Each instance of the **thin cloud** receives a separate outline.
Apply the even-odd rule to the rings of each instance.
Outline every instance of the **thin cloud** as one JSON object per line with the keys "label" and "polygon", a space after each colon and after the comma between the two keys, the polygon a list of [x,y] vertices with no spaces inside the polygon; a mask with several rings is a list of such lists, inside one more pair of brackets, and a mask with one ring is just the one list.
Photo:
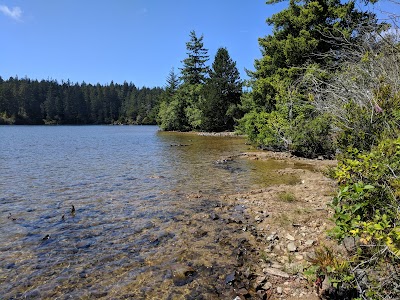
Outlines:
{"label": "thin cloud", "polygon": [[22,16],[22,11],[20,7],[13,7],[11,10],[8,6],[4,5],[0,5],[0,13],[1,11],[4,15],[9,17],[15,20],[20,21]]}

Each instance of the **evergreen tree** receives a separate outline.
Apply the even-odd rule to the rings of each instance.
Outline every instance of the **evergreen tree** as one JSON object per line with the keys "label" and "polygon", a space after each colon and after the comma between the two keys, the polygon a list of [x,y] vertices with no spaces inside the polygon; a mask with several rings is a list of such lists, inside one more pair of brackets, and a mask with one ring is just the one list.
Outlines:
{"label": "evergreen tree", "polygon": [[179,87],[181,82],[178,75],[175,73],[174,68],[172,68],[169,73],[166,80],[166,85],[165,90],[168,96],[172,96],[177,90]]}
{"label": "evergreen tree", "polygon": [[[248,74],[252,77],[252,108],[240,122],[240,129],[260,146],[275,150],[289,150],[299,155],[313,157],[332,152],[332,144],[328,145],[327,141],[330,133],[330,124],[319,113],[307,96],[306,87],[297,84],[304,74],[317,70],[322,67],[334,70],[342,58],[344,46],[348,51],[348,46],[362,38],[358,27],[377,23],[374,14],[357,10],[353,1],[345,2],[338,0],[290,0],[289,7],[267,19],[267,23],[274,26],[273,34],[259,39],[262,54],[262,58],[255,60],[255,71]],[[305,146],[303,137],[308,137],[315,134],[315,130],[323,134],[318,134],[320,140],[311,142]],[[339,37],[344,38],[349,42],[345,45],[337,42]],[[266,4],[270,4],[281,1],[270,0]],[[246,96],[246,106],[249,107],[248,99]]]}
{"label": "evergreen tree", "polygon": [[[357,30],[361,24],[376,23],[375,17],[372,13],[361,12],[355,8],[355,1],[344,2],[339,0],[290,0],[289,7],[267,19],[267,23],[274,26],[273,34],[259,39],[259,43],[263,58],[255,60],[255,72],[249,72],[255,80],[253,88],[253,96],[256,103],[267,111],[271,111],[275,109],[277,94],[280,90],[285,89],[304,73],[305,66],[309,64],[317,64],[321,66],[334,65],[334,60],[340,58],[340,50],[343,45],[337,42],[336,37],[345,37],[350,43],[358,38]],[[267,4],[281,2],[274,0],[268,0]]]}
{"label": "evergreen tree", "polygon": [[159,88],[142,88],[138,90],[134,85],[125,83],[121,85],[113,83],[105,86],[98,84],[94,86],[85,82],[72,84],[69,80],[60,84],[55,81],[33,81],[26,78],[22,79],[14,78],[5,81],[0,78],[0,124],[96,124],[113,123],[117,121],[125,123],[138,123],[155,124],[155,109],[158,105],[158,98],[163,90]]}
{"label": "evergreen tree", "polygon": [[183,68],[181,68],[182,78],[183,82],[187,84],[201,84],[205,83],[206,76],[209,68],[205,65],[209,58],[208,54],[208,49],[205,49],[203,45],[203,34],[201,37],[197,37],[195,31],[190,31],[190,41],[186,43],[187,53],[188,57],[183,60]]}
{"label": "evergreen tree", "polygon": [[205,98],[202,108],[203,116],[202,129],[208,131],[215,131],[232,130],[234,125],[235,112],[239,103],[242,92],[242,81],[241,83],[239,72],[236,67],[236,63],[231,58],[226,48],[219,48],[217,52],[209,74],[209,79],[204,89]]}

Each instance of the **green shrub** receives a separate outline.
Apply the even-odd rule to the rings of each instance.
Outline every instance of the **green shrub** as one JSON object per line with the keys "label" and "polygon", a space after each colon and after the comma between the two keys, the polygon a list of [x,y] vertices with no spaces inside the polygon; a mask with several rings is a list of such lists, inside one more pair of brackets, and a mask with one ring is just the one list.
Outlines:
{"label": "green shrub", "polygon": [[292,202],[296,201],[296,197],[293,193],[289,192],[283,192],[278,194],[278,198],[282,201],[287,202]]}
{"label": "green shrub", "polygon": [[[334,220],[336,225],[330,233],[340,241],[347,237],[352,237],[358,242],[357,251],[350,254],[349,261],[354,279],[353,283],[361,295],[367,295],[371,299],[381,298],[391,299],[400,297],[400,275],[398,271],[400,267],[400,177],[400,138],[383,140],[369,152],[364,153],[351,148],[339,161],[335,176],[338,181],[340,189],[332,204],[334,211]],[[360,274],[363,274],[363,285],[358,284],[361,279]]]}
{"label": "green shrub", "polygon": [[335,147],[332,136],[331,127],[331,118],[326,115],[321,115],[313,118],[300,119],[294,127],[292,131],[292,139],[291,152],[298,156],[310,158],[315,158],[319,156],[324,156],[330,158],[334,156],[335,152]]}

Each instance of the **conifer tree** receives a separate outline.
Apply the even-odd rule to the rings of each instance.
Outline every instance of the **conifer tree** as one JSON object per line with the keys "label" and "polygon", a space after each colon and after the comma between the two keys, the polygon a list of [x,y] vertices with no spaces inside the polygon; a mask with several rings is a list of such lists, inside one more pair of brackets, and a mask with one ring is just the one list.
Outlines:
{"label": "conifer tree", "polygon": [[203,111],[203,115],[202,130],[215,131],[232,130],[234,123],[234,112],[237,105],[239,104],[242,91],[242,81],[241,83],[239,72],[236,67],[236,63],[230,58],[227,48],[219,48],[217,52],[209,74],[210,78],[208,80],[204,90],[205,98],[202,111]]}
{"label": "conifer tree", "polygon": [[197,38],[195,31],[190,31],[190,41],[186,43],[187,53],[188,57],[182,61],[183,63],[183,68],[181,68],[182,78],[183,82],[187,84],[201,84],[205,83],[206,76],[208,69],[206,63],[209,58],[208,54],[208,49],[204,48],[203,41],[203,35]]}
{"label": "conifer tree", "polygon": [[177,90],[179,87],[181,82],[178,75],[175,72],[174,68],[172,68],[169,73],[166,80],[166,85],[165,89],[168,95],[168,96],[172,96]]}
{"label": "conifer tree", "polygon": [[[240,122],[241,129],[250,139],[261,147],[276,150],[288,150],[299,155],[313,157],[320,155],[330,155],[333,151],[333,143],[327,143],[331,130],[330,123],[325,116],[321,116],[307,96],[306,87],[297,84],[307,72],[316,72],[322,68],[330,70],[331,74],[339,65],[343,55],[343,49],[363,38],[359,30],[360,26],[375,25],[377,21],[374,14],[357,10],[354,1],[326,0],[290,0],[287,8],[275,14],[267,20],[268,25],[274,25],[273,34],[260,38],[259,42],[262,54],[260,59],[255,60],[255,71],[248,74],[252,77],[252,106],[249,111]],[[344,38],[349,42],[346,46],[337,41]],[[282,0],[268,0],[266,4],[273,4]]]}

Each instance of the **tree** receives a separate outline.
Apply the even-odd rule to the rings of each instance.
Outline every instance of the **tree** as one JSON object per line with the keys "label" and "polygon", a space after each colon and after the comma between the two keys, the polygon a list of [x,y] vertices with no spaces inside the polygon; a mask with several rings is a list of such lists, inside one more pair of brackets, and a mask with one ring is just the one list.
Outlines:
{"label": "tree", "polygon": [[175,73],[174,68],[172,68],[169,73],[166,80],[166,85],[165,90],[169,96],[171,96],[176,92],[179,87],[181,83],[181,80],[180,80],[178,75]]}
{"label": "tree", "polygon": [[182,79],[184,83],[189,84],[201,84],[205,83],[208,67],[205,65],[209,57],[207,54],[209,49],[205,49],[203,45],[203,34],[201,37],[197,37],[195,31],[190,31],[190,41],[186,43],[187,53],[188,57],[183,60],[183,67],[180,69],[182,74]]}
{"label": "tree", "polygon": [[[288,150],[303,155],[313,157],[323,153],[317,153],[312,149],[325,149],[324,151],[332,152],[332,145],[326,149],[325,139],[320,136],[319,141],[313,141],[308,145],[313,145],[311,150],[307,145],[301,145],[302,136],[308,136],[299,132],[304,129],[312,133],[310,126],[305,126],[321,115],[307,96],[307,88],[298,84],[303,75],[311,69],[322,67],[332,70],[339,67],[339,63],[343,60],[343,45],[336,43],[337,37],[342,36],[352,44],[363,38],[359,30],[360,24],[373,24],[377,22],[373,14],[356,10],[354,1],[342,2],[338,0],[290,0],[289,7],[267,19],[267,23],[274,26],[273,34],[259,39],[262,54],[262,58],[255,60],[255,72],[249,72],[253,82],[252,93],[253,108],[241,122],[241,127],[248,136],[254,137],[253,141],[263,147],[270,147],[267,142],[273,140],[277,150]],[[329,122],[319,119],[315,124],[319,125],[318,132],[331,134]],[[278,127],[274,126],[274,122],[257,123],[268,118],[278,118],[282,124]],[[277,2],[272,0],[266,4]],[[263,114],[260,119],[257,114]]]}
{"label": "tree", "polygon": [[[254,88],[254,98],[269,111],[274,110],[276,103],[276,95],[280,92],[282,81],[287,87],[303,74],[306,64],[312,64],[325,65],[334,64],[334,60],[340,57],[341,44],[337,44],[335,38],[339,36],[343,36],[350,41],[355,41],[358,37],[357,30],[360,24],[375,23],[376,19],[373,14],[356,10],[353,0],[346,3],[339,0],[306,0],[300,1],[290,0],[289,7],[267,19],[267,23],[274,26],[273,34],[259,39],[261,50],[263,57],[255,61],[256,72],[250,72],[255,81]],[[273,3],[277,1],[269,1],[266,3]],[[337,56],[329,55],[333,52]]]}
{"label": "tree", "polygon": [[239,72],[236,67],[236,63],[230,58],[227,48],[219,48],[217,52],[213,63],[212,68],[209,72],[209,78],[204,89],[205,99],[202,107],[203,115],[202,129],[208,131],[215,131],[232,130],[234,125],[235,110],[237,110],[237,106],[240,102],[240,98],[242,93],[242,81],[241,83]]}

